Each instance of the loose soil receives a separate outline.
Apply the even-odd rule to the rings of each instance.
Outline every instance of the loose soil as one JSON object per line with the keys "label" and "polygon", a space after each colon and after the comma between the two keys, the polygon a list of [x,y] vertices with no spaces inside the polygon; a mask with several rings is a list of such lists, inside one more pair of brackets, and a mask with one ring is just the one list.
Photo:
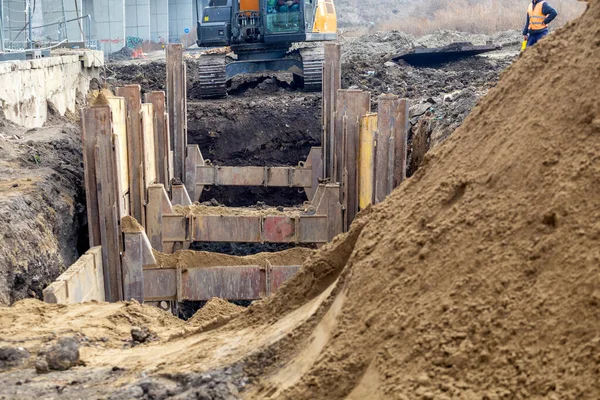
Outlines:
{"label": "loose soil", "polygon": [[[600,1],[593,0],[584,16],[524,53],[449,139],[426,155],[421,168],[382,203],[360,214],[347,234],[339,236],[306,261],[300,272],[271,297],[255,303],[227,324],[214,329],[196,331],[175,326],[169,339],[130,348],[83,347],[82,358],[86,366],[38,377],[27,368],[0,374],[0,392],[8,397],[48,397],[60,392],[61,398],[178,398],[369,399],[530,398],[569,399],[600,398],[599,341],[600,311],[600,165],[600,42],[586,39],[600,35]],[[26,309],[3,308],[0,315],[14,315],[10,328],[23,334],[35,329],[37,336],[55,331],[58,318],[51,305],[35,303],[45,317],[31,321]],[[86,313],[68,320],[97,325],[102,322]],[[67,314],[88,305],[62,307]],[[100,310],[118,305],[95,305]]]}
{"label": "loose soil", "polygon": [[[519,53],[521,36],[519,31],[507,31],[488,36],[449,31],[442,31],[419,38],[397,31],[375,32],[356,38],[341,36],[342,48],[342,87],[370,91],[372,95],[372,110],[376,111],[377,95],[391,93],[411,99],[411,129],[409,134],[408,175],[412,175],[418,168],[425,153],[443,142],[463,121],[480,98],[495,85],[501,72],[510,65]],[[204,156],[219,165],[295,165],[306,158],[311,147],[321,145],[321,95],[295,91],[290,77],[283,74],[236,78],[229,89],[229,99],[207,101],[199,99],[197,85],[198,62],[191,54],[187,57],[188,97],[188,141],[199,145]],[[486,55],[425,67],[415,67],[391,62],[392,55],[417,46],[440,47],[455,42],[470,42],[474,44],[484,44],[490,40],[505,47],[501,50]],[[107,84],[112,87],[133,83],[140,84],[143,92],[154,90],[165,90],[166,67],[163,61],[131,61],[123,63],[112,63],[107,70]],[[203,193],[202,202],[213,198],[228,206],[248,206],[260,200],[274,206],[299,204],[306,200],[304,195],[288,189],[254,188],[242,195],[239,188],[215,188],[213,193]],[[414,148],[412,138],[417,135],[422,135],[422,143]],[[425,122],[417,130],[416,126],[422,118]]]}
{"label": "loose soil", "polygon": [[79,129],[74,120],[62,118],[50,103],[48,121],[44,127],[28,130],[10,123],[0,115],[0,304],[6,305],[27,297],[41,298],[43,289],[78,258],[80,253],[87,249],[85,201],[81,147]]}
{"label": "loose soil", "polygon": [[201,309],[196,312],[192,318],[187,321],[188,325],[200,326],[204,326],[210,323],[213,323],[215,319],[221,321],[230,320],[241,313],[245,308],[234,304],[222,299],[217,298],[213,298],[204,305]]}

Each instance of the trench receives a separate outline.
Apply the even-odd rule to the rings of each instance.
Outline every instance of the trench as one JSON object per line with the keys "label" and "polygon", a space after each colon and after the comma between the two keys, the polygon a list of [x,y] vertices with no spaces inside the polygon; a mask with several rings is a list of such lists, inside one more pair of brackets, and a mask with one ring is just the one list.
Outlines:
{"label": "trench", "polygon": [[[209,160],[215,165],[240,166],[293,166],[306,159],[312,146],[320,146],[321,128],[321,107],[320,96],[297,92],[291,93],[286,90],[272,94],[271,89],[260,89],[268,85],[279,87],[282,81],[277,78],[266,78],[262,77],[251,83],[242,83],[244,96],[231,96],[224,100],[201,101],[195,100],[188,102],[188,144],[198,144],[205,160]],[[304,191],[295,188],[235,187],[216,186],[204,189],[199,202],[209,205],[216,204],[231,207],[252,207],[273,206],[293,207],[309,201]],[[193,243],[190,250],[214,252],[239,256],[251,255],[263,252],[277,252],[292,248],[294,244],[210,242]],[[206,302],[186,301],[177,305],[176,310],[179,318],[188,319]],[[246,306],[251,303],[243,301],[234,304]]]}

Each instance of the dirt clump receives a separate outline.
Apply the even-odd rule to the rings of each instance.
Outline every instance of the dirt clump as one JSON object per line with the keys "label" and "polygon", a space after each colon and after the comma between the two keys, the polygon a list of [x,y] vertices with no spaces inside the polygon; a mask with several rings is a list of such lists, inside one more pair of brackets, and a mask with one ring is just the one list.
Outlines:
{"label": "dirt clump", "polygon": [[0,371],[16,367],[22,364],[26,360],[30,357],[30,353],[22,347],[13,347],[7,346],[0,348]]}
{"label": "dirt clump", "polygon": [[40,350],[35,361],[35,368],[38,373],[46,373],[52,370],[62,371],[70,369],[74,366],[78,365],[80,356],[79,351],[79,345],[74,337],[61,337],[57,343],[45,349]]}
{"label": "dirt clump", "polygon": [[143,232],[145,231],[142,225],[133,217],[128,215],[128,216],[123,217],[121,220],[121,229],[123,233],[136,233]]}
{"label": "dirt clump", "polygon": [[157,336],[155,332],[151,331],[148,327],[144,326],[143,327],[133,326],[130,331],[132,339],[135,343],[147,343],[145,342],[156,340]]}
{"label": "dirt clump", "polygon": [[225,320],[229,320],[244,310],[244,307],[231,303],[226,300],[218,298],[212,298],[186,322],[190,325],[197,326],[204,326],[216,319]]}

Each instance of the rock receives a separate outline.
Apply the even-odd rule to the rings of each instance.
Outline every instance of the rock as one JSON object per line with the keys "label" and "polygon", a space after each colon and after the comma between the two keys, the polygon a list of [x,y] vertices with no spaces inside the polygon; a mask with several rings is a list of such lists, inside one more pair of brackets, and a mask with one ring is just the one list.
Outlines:
{"label": "rock", "polygon": [[71,337],[64,337],[59,339],[58,343],[52,346],[47,350],[43,350],[38,353],[35,365],[36,371],[39,373],[44,373],[53,370],[63,371],[71,368],[79,363],[79,346],[75,339]]}
{"label": "rock", "polygon": [[397,65],[396,63],[391,61],[388,61],[384,63],[384,66],[390,68],[398,67],[398,63]]}
{"label": "rock", "polygon": [[135,342],[144,343],[149,337],[149,332],[148,328],[144,327],[140,328],[141,327],[132,327],[131,330],[131,334],[132,338]]}
{"label": "rock", "polygon": [[144,343],[149,341],[154,340],[157,338],[156,334],[146,327],[132,327],[131,330],[131,335],[134,342],[140,343]]}
{"label": "rock", "polygon": [[41,374],[50,372],[50,369],[45,357],[38,357],[35,362],[34,366],[38,374]]}
{"label": "rock", "polygon": [[30,355],[28,351],[22,347],[2,347],[0,350],[0,370],[9,369],[21,365]]}

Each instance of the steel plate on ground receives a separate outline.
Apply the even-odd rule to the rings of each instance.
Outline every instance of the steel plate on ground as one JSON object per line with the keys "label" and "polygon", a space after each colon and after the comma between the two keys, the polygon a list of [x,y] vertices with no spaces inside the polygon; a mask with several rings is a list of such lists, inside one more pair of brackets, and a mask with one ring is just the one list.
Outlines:
{"label": "steel plate on ground", "polygon": [[231,300],[253,300],[261,298],[266,292],[266,272],[256,265],[248,266],[221,266],[206,268],[191,268],[181,272],[181,300],[206,301],[214,297]]}

